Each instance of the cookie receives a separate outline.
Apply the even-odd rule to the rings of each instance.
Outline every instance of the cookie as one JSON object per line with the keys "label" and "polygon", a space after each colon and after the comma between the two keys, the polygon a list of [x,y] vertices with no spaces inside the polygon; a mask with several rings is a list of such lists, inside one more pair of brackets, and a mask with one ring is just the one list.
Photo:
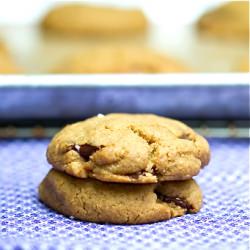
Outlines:
{"label": "cookie", "polygon": [[135,9],[123,9],[107,7],[90,6],[82,4],[69,4],[58,6],[51,10],[45,17],[42,22],[42,27],[56,32],[64,33],[68,34],[89,35],[113,35],[135,33],[141,32],[146,30],[147,26],[147,21],[142,11]]}
{"label": "cookie", "polygon": [[0,53],[4,55],[7,55],[8,54],[8,50],[3,42],[0,40]]}
{"label": "cookie", "polygon": [[237,71],[244,72],[249,72],[250,71],[249,64],[249,58],[244,58],[244,60],[243,58],[240,64],[241,65],[238,65]]}
{"label": "cookie", "polygon": [[65,59],[65,62],[58,66],[52,73],[133,73],[140,72],[149,73],[172,72],[185,72],[189,71],[188,68],[177,61],[171,58],[154,51],[147,48],[118,46],[101,46],[90,49],[87,51],[79,52],[70,57]]}
{"label": "cookie", "polygon": [[203,31],[217,37],[233,39],[248,40],[249,38],[249,1],[231,1],[203,15],[198,22],[198,26],[199,30]]}
{"label": "cookie", "polygon": [[0,41],[0,74],[7,74],[18,73],[19,71],[19,70],[13,61],[10,55],[8,50],[3,42]]}
{"label": "cookie", "polygon": [[201,168],[208,164],[210,156],[208,143],[203,137],[197,134],[190,128],[184,124],[175,120],[148,114],[111,114],[103,116],[98,116],[67,126],[55,135],[48,147],[47,154],[48,161],[54,168],[80,178],[85,178],[89,177],[109,182],[140,183],[156,183],[160,181],[179,180],[189,179],[198,174]]}
{"label": "cookie", "polygon": [[4,55],[1,54],[1,51],[0,54],[0,74],[10,74],[19,73],[19,70],[18,69],[12,60],[8,56]]}
{"label": "cookie", "polygon": [[39,186],[39,194],[40,200],[53,209],[65,215],[74,217],[81,220],[93,222],[123,224],[138,224],[147,223],[170,219],[177,216],[181,216],[187,213],[195,213],[200,210],[202,203],[202,194],[200,189],[194,180],[178,181],[166,182],[158,184],[150,184],[140,185],[109,183],[102,182],[92,179],[82,179],[76,178],[55,170],[51,170]]}

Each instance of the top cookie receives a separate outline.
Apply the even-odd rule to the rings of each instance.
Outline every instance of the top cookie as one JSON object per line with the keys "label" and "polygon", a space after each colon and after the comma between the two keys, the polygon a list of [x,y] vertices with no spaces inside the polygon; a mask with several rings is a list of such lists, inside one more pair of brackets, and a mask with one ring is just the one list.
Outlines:
{"label": "top cookie", "polygon": [[138,183],[156,183],[160,181],[190,179],[192,176],[197,175],[202,167],[208,164],[210,156],[209,146],[206,140],[184,124],[176,120],[160,117],[155,115],[145,114],[134,115],[130,114],[110,114],[105,116],[98,116],[67,126],[55,135],[48,147],[47,154],[48,161],[55,168],[66,173],[77,177],[84,178],[90,177],[109,182]]}
{"label": "top cookie", "polygon": [[135,33],[140,32],[146,30],[147,26],[147,21],[144,15],[140,10],[132,9],[120,9],[116,8],[104,7],[91,6],[80,4],[69,4],[65,5],[56,7],[49,12],[44,19],[42,23],[43,28],[44,28],[58,32],[71,34],[94,35],[114,35],[128,33]]}
{"label": "top cookie", "polygon": [[201,30],[219,37],[245,40],[249,40],[249,1],[232,1],[225,4],[220,7],[205,14],[201,17],[198,23],[198,28]]}

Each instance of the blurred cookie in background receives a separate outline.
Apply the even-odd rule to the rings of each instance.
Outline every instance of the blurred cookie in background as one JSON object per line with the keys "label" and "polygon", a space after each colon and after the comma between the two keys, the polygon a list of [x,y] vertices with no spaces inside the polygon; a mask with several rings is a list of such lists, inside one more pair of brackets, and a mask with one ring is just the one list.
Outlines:
{"label": "blurred cookie in background", "polygon": [[109,46],[100,46],[98,47],[94,47],[88,50],[80,52],[71,56],[70,58],[66,58],[64,63],[55,69],[52,73],[139,73],[137,72],[146,73],[176,72],[185,72],[189,71],[188,67],[184,66],[179,62],[174,59],[168,57],[159,53],[148,48],[139,47]]}
{"label": "blurred cookie in background", "polygon": [[125,34],[142,32],[146,30],[147,26],[147,21],[142,11],[135,9],[122,9],[107,7],[90,6],[82,4],[65,4],[53,8],[44,18],[41,25],[45,29],[57,32],[69,34],[82,35],[120,35]]}
{"label": "blurred cookie in background", "polygon": [[249,41],[249,1],[229,1],[223,5],[204,14],[199,20],[197,25],[199,30],[210,35],[217,37],[228,39],[244,40]]}
{"label": "blurred cookie in background", "polygon": [[241,62],[237,69],[237,71],[244,72],[249,72],[250,71],[249,66],[249,58],[244,58]]}
{"label": "blurred cookie in background", "polygon": [[5,44],[1,41],[0,42],[0,74],[7,74],[20,73],[18,68],[14,62],[8,50],[8,49]]}
{"label": "blurred cookie in background", "polygon": [[0,53],[3,54],[7,55],[8,54],[8,50],[7,50],[6,46],[3,41],[0,40]]}

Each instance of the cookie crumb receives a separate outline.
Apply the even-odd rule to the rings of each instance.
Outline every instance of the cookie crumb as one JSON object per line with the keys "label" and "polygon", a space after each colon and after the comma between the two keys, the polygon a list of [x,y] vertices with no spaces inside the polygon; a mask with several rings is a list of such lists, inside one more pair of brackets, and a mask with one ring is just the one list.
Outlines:
{"label": "cookie crumb", "polygon": [[77,151],[79,152],[80,150],[80,145],[75,144],[77,145],[74,146]]}
{"label": "cookie crumb", "polygon": [[72,220],[74,220],[74,216],[72,216],[68,217]]}
{"label": "cookie crumb", "polygon": [[104,115],[100,113],[96,116],[99,118],[103,118],[104,116]]}
{"label": "cookie crumb", "polygon": [[153,174],[148,172],[146,172],[142,175],[147,177],[151,176],[149,177],[153,176]]}

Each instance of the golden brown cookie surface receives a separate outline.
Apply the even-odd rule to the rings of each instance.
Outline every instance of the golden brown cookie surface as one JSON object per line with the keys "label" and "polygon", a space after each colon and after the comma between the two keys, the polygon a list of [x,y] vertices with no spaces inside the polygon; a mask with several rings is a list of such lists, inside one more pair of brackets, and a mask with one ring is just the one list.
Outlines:
{"label": "golden brown cookie surface", "polygon": [[44,19],[42,23],[42,26],[47,29],[58,32],[70,34],[95,35],[115,35],[120,34],[135,33],[143,31],[147,28],[147,21],[144,15],[140,10],[132,9],[123,9],[104,7],[91,6],[80,4],[68,4],[66,5],[58,6],[51,10]]}
{"label": "golden brown cookie surface", "polygon": [[185,72],[189,71],[187,67],[175,60],[152,50],[147,48],[134,47],[114,46],[102,46],[94,48],[87,51],[80,52],[76,54],[69,58],[67,58],[63,64],[56,68],[55,73],[135,73],[139,72],[150,73],[178,72]]}
{"label": "golden brown cookie surface", "polygon": [[8,54],[8,51],[4,43],[0,40],[0,53],[3,54]]}
{"label": "golden brown cookie surface", "polygon": [[98,116],[67,126],[55,135],[48,147],[47,154],[47,158],[50,164],[55,168],[74,176],[82,178],[90,177],[109,182],[140,183],[154,183],[167,180],[179,180],[188,179],[195,175],[197,175],[202,167],[208,164],[210,155],[208,143],[204,138],[197,134],[190,128],[184,124],[178,121],[153,115],[111,114],[104,116]]}
{"label": "golden brown cookie surface", "polygon": [[240,64],[237,69],[238,71],[243,72],[249,72],[250,71],[249,64],[249,58],[246,58],[242,59],[242,60]]}
{"label": "golden brown cookie surface", "polygon": [[154,222],[169,219],[177,216],[181,216],[187,213],[194,213],[200,210],[202,203],[202,194],[200,189],[194,180],[178,181],[166,182],[158,184],[133,185],[125,184],[105,183],[92,179],[81,179],[73,177],[55,170],[51,170],[40,185],[39,190],[39,197],[45,204],[57,211],[65,215],[74,217],[86,221],[111,223],[120,224],[138,224]]}
{"label": "golden brown cookie surface", "polygon": [[0,41],[0,74],[7,74],[18,73],[19,71],[17,67],[13,61],[10,55],[9,54],[8,50],[3,42]]}
{"label": "golden brown cookie surface", "polygon": [[201,17],[198,23],[198,28],[202,31],[204,31],[214,36],[232,39],[249,40],[249,1],[229,1],[229,2],[221,6],[214,10],[212,10]]}

